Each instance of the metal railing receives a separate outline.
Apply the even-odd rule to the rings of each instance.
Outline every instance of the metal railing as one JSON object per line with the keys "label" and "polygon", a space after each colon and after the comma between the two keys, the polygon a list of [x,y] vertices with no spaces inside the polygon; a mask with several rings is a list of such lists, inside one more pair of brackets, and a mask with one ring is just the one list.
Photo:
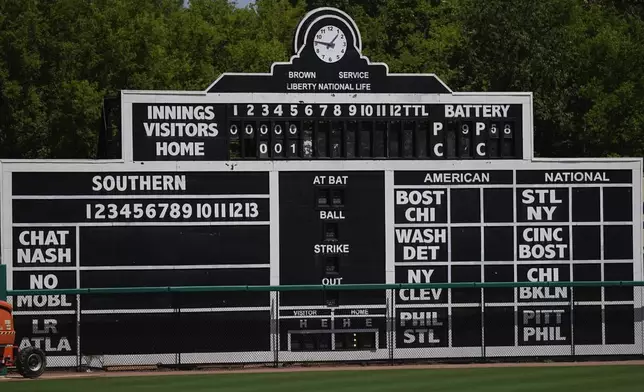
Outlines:
{"label": "metal railing", "polygon": [[467,361],[538,358],[577,358],[595,357],[620,358],[644,355],[643,311],[644,281],[523,282],[466,283],[276,286],[218,286],[95,288],[38,290],[8,290],[8,299],[14,306],[18,345],[35,345],[45,350],[50,367],[85,369],[142,365],[167,367],[229,364],[262,364],[272,366],[295,363],[340,362]]}

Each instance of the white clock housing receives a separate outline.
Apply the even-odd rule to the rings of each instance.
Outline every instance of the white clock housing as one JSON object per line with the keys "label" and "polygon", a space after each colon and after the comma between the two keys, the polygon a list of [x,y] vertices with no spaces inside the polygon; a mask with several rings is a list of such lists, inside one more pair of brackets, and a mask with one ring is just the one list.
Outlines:
{"label": "white clock housing", "polygon": [[314,39],[314,49],[317,56],[323,61],[327,63],[333,63],[342,59],[346,52],[347,48],[347,39],[343,31],[337,27],[330,24],[319,29],[316,33]]}

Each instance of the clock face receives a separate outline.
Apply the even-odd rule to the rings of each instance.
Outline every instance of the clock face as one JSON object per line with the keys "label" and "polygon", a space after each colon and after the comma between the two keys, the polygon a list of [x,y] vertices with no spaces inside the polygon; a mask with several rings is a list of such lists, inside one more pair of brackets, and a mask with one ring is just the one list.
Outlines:
{"label": "clock face", "polygon": [[314,38],[314,49],[317,56],[323,61],[327,63],[333,63],[338,61],[345,55],[347,48],[347,40],[343,31],[337,27],[332,25],[328,25],[318,30]]}

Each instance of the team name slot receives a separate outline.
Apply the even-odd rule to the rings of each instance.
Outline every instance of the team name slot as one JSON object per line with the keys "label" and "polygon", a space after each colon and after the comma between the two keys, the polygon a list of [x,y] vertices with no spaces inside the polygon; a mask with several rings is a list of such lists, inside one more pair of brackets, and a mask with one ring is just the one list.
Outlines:
{"label": "team name slot", "polygon": [[562,329],[564,310],[559,309],[555,310],[548,310],[523,310],[523,342],[534,344],[545,342],[551,342],[566,341],[567,339]]}
{"label": "team name slot", "polygon": [[442,206],[445,200],[445,190],[426,190],[422,191],[414,190],[396,190],[395,198],[396,206],[410,206],[404,210],[403,216],[405,222],[415,223],[418,222],[435,222],[437,219],[437,210],[435,206]]}
{"label": "team name slot", "polygon": [[57,352],[70,353],[74,351],[70,342],[70,338],[66,336],[60,336],[64,333],[59,326],[59,320],[53,317],[49,318],[32,318],[31,334],[36,336],[23,337],[19,347],[35,346],[42,349],[47,353]]}
{"label": "team name slot", "polygon": [[71,264],[73,247],[69,242],[70,230],[60,230],[22,230],[18,236],[18,243],[16,247],[17,257],[16,261],[18,265],[27,264]]}
{"label": "team name slot", "polygon": [[438,312],[432,311],[427,312],[423,311],[417,312],[413,311],[407,312],[400,312],[399,324],[400,328],[403,332],[404,337],[403,344],[424,344],[431,345],[440,343],[440,339],[436,336],[435,328],[444,326]]}

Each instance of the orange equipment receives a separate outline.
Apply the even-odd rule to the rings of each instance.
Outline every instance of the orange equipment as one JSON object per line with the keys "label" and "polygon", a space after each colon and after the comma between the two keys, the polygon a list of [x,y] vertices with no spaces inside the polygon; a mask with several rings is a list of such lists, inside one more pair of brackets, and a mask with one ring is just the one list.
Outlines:
{"label": "orange equipment", "polygon": [[12,312],[13,308],[8,302],[0,301],[0,353],[2,353],[0,360],[0,370],[6,367],[15,366],[18,371],[23,377],[30,378],[36,378],[44,373],[46,366],[46,358],[44,352],[40,349],[32,346],[21,350],[14,345],[16,333],[14,327]]}

